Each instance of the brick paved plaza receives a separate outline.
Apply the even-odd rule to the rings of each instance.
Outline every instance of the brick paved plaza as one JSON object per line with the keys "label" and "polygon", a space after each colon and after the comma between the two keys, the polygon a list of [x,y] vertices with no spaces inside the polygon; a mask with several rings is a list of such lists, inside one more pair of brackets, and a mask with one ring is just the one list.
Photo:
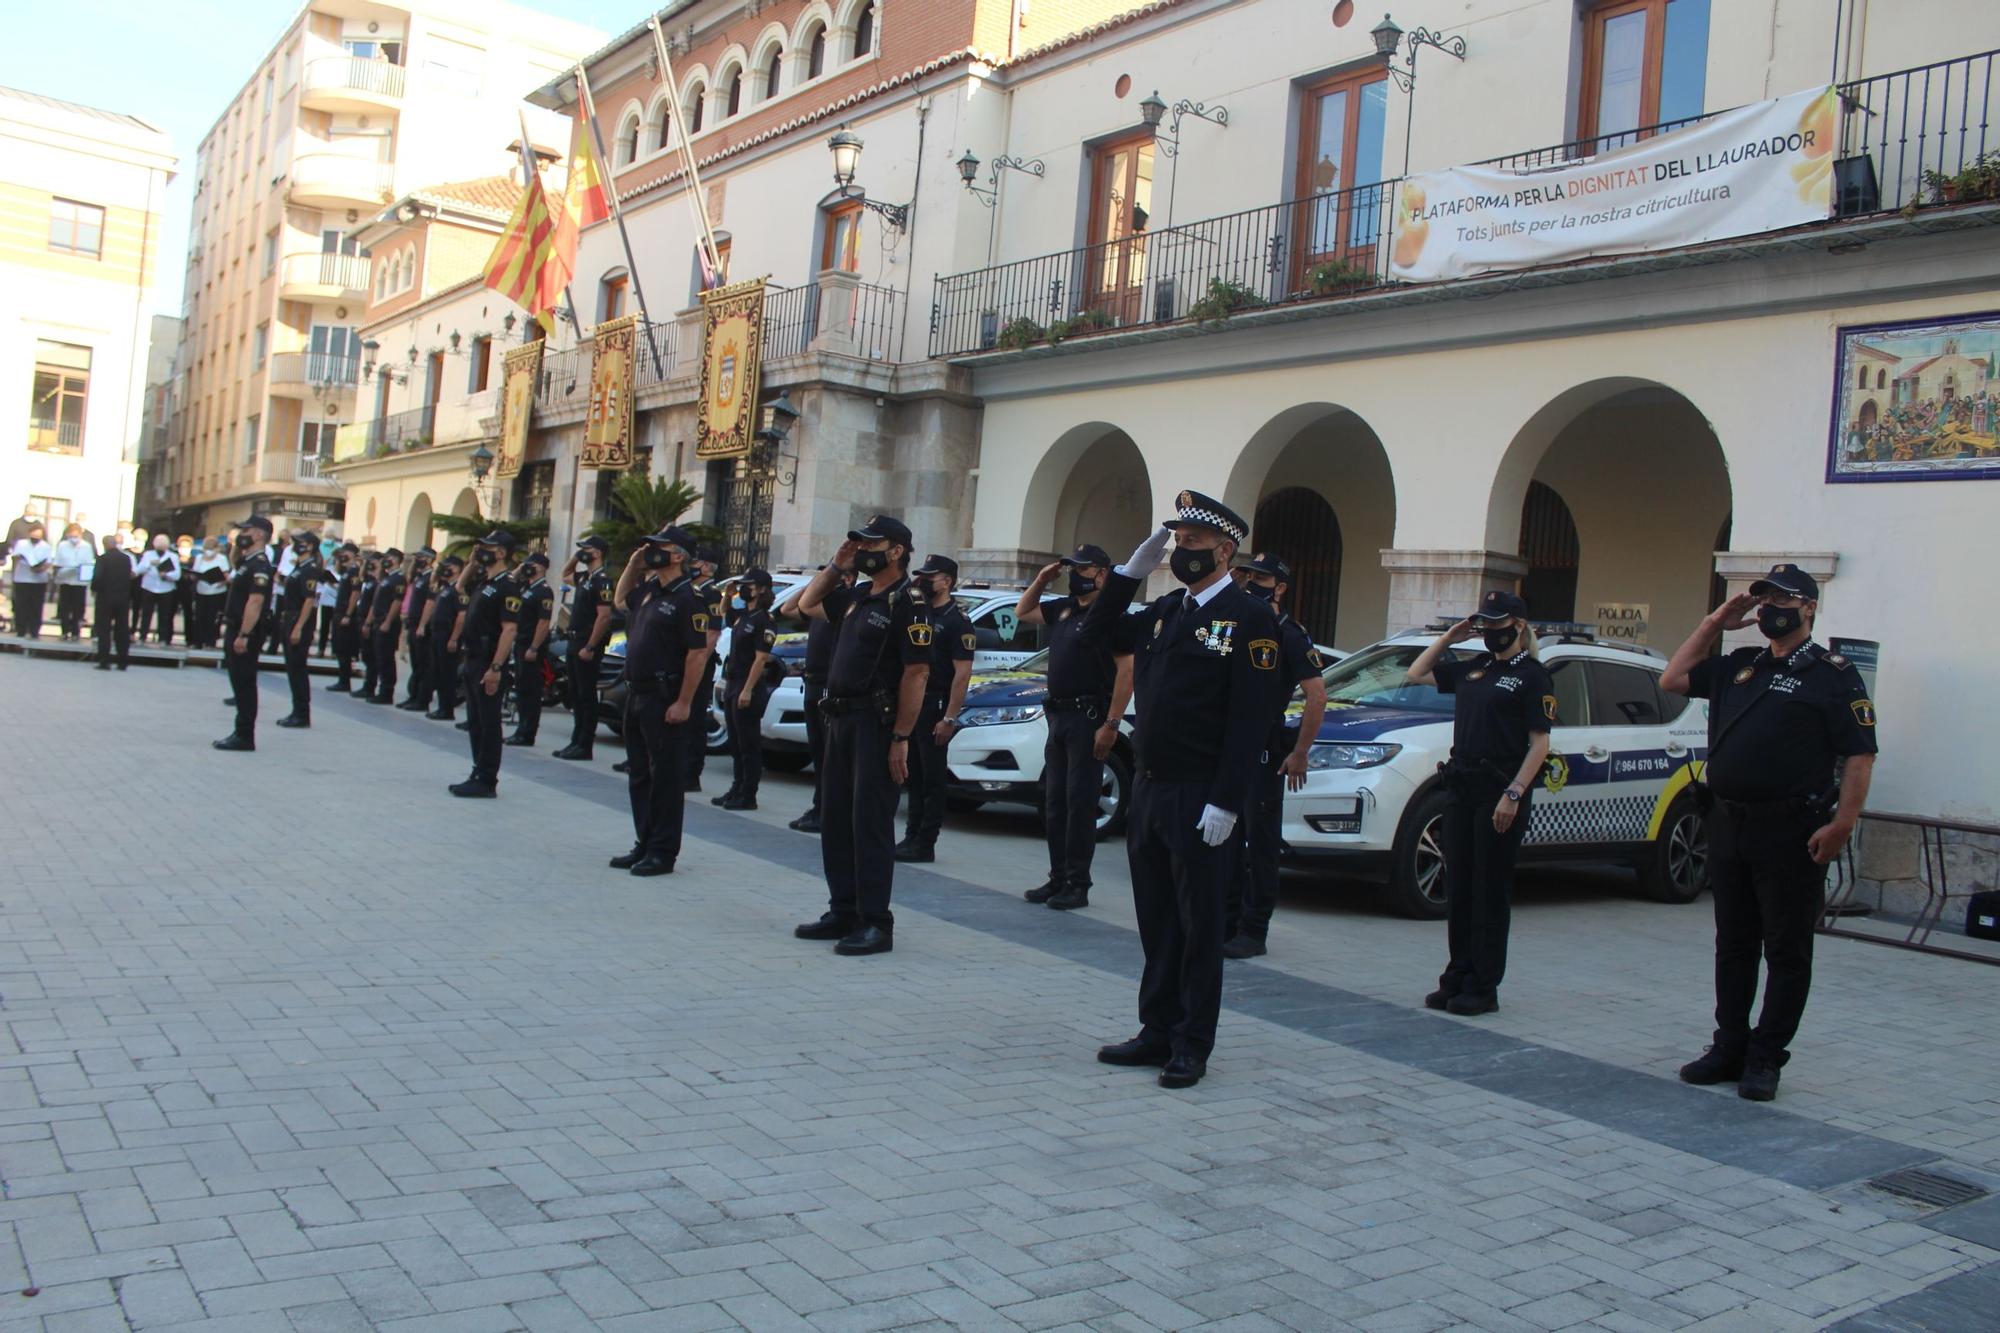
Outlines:
{"label": "brick paved plaza", "polygon": [[989,811],[948,825],[939,863],[898,875],[896,952],[852,961],[789,934],[823,907],[815,841],[782,828],[804,803],[799,780],[773,777],[755,816],[693,806],[678,875],[641,882],[603,867],[631,838],[610,745],[588,766],[535,754],[508,751],[499,802],[455,802],[443,790],[468,769],[461,732],[323,694],[310,733],[276,731],[283,685],[268,675],[259,754],[212,753],[228,722],[219,672],[136,668],[125,674],[0,657],[0,716],[9,768],[0,903],[0,1327],[58,1330],[1089,1329],[1993,1329],[2000,1326],[2000,1201],[1919,1207],[1865,1183],[1911,1165],[2000,1191],[2000,970],[1823,939],[1815,994],[1778,1102],[1766,1108],[1673,1081],[1708,1030],[1708,908],[1642,904],[1615,875],[1543,875],[1523,885],[1503,1013],[1470,1023],[1421,1009],[1442,957],[1442,926],[1392,919],[1355,887],[1290,880],[1267,960],[1234,965],[1210,1077],[1182,1094],[1092,1060],[1095,1045],[1133,1033],[1138,950],[1120,848],[1106,847],[1092,909],[1060,915],[1018,901],[1045,865],[1032,816]]}

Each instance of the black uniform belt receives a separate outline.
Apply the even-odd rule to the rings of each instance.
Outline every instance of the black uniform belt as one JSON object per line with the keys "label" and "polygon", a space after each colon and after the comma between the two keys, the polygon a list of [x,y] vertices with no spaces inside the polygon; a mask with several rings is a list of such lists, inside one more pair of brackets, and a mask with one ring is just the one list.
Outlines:
{"label": "black uniform belt", "polygon": [[1715,796],[1714,803],[1736,819],[1778,818],[1821,813],[1830,808],[1830,803],[1818,798],[1801,796],[1757,801],[1741,801]]}
{"label": "black uniform belt", "polygon": [[1094,718],[1102,716],[1108,709],[1108,698],[1104,696],[1052,697],[1045,699],[1044,708],[1045,713],[1084,712]]}
{"label": "black uniform belt", "polygon": [[1438,765],[1438,770],[1445,778],[1447,782],[1462,785],[1495,784],[1502,788],[1512,785],[1515,773],[1504,769],[1494,760],[1472,760],[1454,756]]}
{"label": "black uniform belt", "polygon": [[855,713],[886,709],[891,704],[891,696],[888,691],[877,691],[866,694],[837,696],[828,694],[821,699],[819,705],[824,716],[832,717]]}
{"label": "black uniform belt", "polygon": [[634,696],[652,695],[663,693],[678,693],[682,683],[681,677],[658,673],[651,676],[631,678],[627,691]]}
{"label": "black uniform belt", "polygon": [[805,685],[819,688],[823,690],[827,681],[827,675],[823,673],[804,672],[801,677]]}

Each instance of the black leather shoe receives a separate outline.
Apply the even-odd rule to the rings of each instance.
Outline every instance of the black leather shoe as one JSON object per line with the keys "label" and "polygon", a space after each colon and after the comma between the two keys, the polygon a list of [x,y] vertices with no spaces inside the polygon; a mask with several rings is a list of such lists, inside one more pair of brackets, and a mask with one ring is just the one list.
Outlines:
{"label": "black leather shoe", "polygon": [[860,927],[838,941],[833,952],[845,956],[860,956],[890,952],[893,948],[893,936],[879,927],[869,925]]}
{"label": "black leather shoe", "polygon": [[1736,1082],[1744,1076],[1745,1060],[1742,1053],[1728,1053],[1710,1045],[1703,1055],[1681,1067],[1678,1075],[1682,1082],[1698,1086],[1710,1086],[1727,1082]]}
{"label": "black leather shoe", "polygon": [[1053,877],[1036,888],[1025,892],[1023,896],[1025,901],[1032,904],[1043,904],[1064,891],[1062,883]]}
{"label": "black leather shoe", "polygon": [[1478,996],[1462,993],[1447,1001],[1445,1008],[1448,1013],[1458,1016],[1477,1016],[1497,1012],[1500,1008],[1496,996]]}
{"label": "black leather shoe", "polygon": [[426,706],[418,701],[411,699],[407,699],[401,703],[395,705],[400,711],[423,711]]}
{"label": "black leather shoe", "polygon": [[1265,940],[1239,933],[1225,942],[1222,948],[1223,956],[1228,959],[1242,960],[1265,955],[1268,951]]}
{"label": "black leather shoe", "polygon": [[796,938],[807,940],[841,940],[855,931],[853,920],[827,913],[817,920],[796,925],[793,933]]}
{"label": "black leather shoe", "polygon": [[1060,911],[1076,910],[1089,906],[1089,887],[1065,887],[1065,888],[1048,899],[1046,904],[1049,908]]}
{"label": "black leather shoe", "polygon": [[468,780],[449,786],[448,791],[456,797],[467,798],[494,798],[497,794],[496,784]]}
{"label": "black leather shoe", "polygon": [[1172,1050],[1167,1044],[1140,1035],[1126,1041],[1101,1047],[1097,1054],[1097,1061],[1110,1065],[1130,1067],[1166,1065],[1172,1057]]}
{"label": "black leather shoe", "polygon": [[630,767],[629,760],[625,760],[614,763],[612,771],[622,774],[629,773]]}
{"label": "black leather shoe", "polygon": [[931,863],[936,861],[935,849],[927,844],[906,842],[897,845],[892,854],[895,861],[906,863]]}
{"label": "black leather shoe", "polygon": [[718,807],[729,807],[731,802],[737,798],[738,792],[733,788],[724,794],[711,798],[711,804]]}
{"label": "black leather shoe", "polygon": [[237,751],[250,752],[255,750],[254,740],[235,733],[211,743],[213,748],[220,751]]}
{"label": "black leather shoe", "polygon": [[592,758],[592,751],[571,745],[553,752],[552,757],[559,760],[588,760]]}
{"label": "black leather shoe", "polygon": [[514,747],[525,747],[532,748],[535,744],[535,738],[524,736],[517,732],[504,738],[503,745]]}
{"label": "black leather shoe", "polygon": [[675,865],[674,860],[655,854],[648,854],[630,867],[629,873],[634,876],[649,877],[665,875],[674,873]]}
{"label": "black leather shoe", "polygon": [[722,809],[734,811],[753,811],[758,808],[757,801],[753,795],[739,794],[723,800],[720,804]]}
{"label": "black leather shoe", "polygon": [[391,696],[379,695],[369,697],[368,702],[377,706],[390,706],[395,702]]}
{"label": "black leather shoe", "polygon": [[456,729],[469,732],[471,729],[471,723],[470,719],[460,721],[455,724]]}
{"label": "black leather shoe", "polygon": [[351,692],[351,684],[347,682],[337,682],[327,687],[327,692],[334,693],[346,693]]}
{"label": "black leather shoe", "polygon": [[645,858],[646,852],[643,846],[636,846],[626,853],[610,858],[608,863],[611,868],[623,870],[628,870]]}
{"label": "black leather shoe", "polygon": [[1441,988],[1426,995],[1423,1000],[1424,1006],[1428,1009],[1441,1012],[1446,1011],[1450,1000],[1455,997],[1455,992],[1448,992]]}
{"label": "black leather shoe", "polygon": [[309,728],[311,724],[309,719],[293,714],[280,719],[274,724],[278,727],[289,729],[304,729]]}
{"label": "black leather shoe", "polygon": [[1777,1094],[1780,1076],[1778,1067],[1767,1062],[1746,1063],[1738,1084],[1738,1097],[1748,1100],[1766,1102],[1773,1100]]}
{"label": "black leather shoe", "polygon": [[1161,1088],[1178,1089],[1192,1087],[1201,1081],[1205,1074],[1205,1061],[1182,1054],[1177,1054],[1167,1061],[1158,1079]]}
{"label": "black leather shoe", "polygon": [[449,721],[454,720],[453,713],[433,708],[423,715],[430,720],[440,720]]}
{"label": "black leather shoe", "polygon": [[813,812],[809,812],[789,822],[788,827],[796,831],[811,834],[817,834],[821,832],[822,826],[819,816]]}

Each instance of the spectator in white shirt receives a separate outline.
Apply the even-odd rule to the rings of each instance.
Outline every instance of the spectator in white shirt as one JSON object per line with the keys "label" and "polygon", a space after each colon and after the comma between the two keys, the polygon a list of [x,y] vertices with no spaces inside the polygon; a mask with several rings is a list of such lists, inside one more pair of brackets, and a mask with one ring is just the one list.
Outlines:
{"label": "spectator in white shirt", "polygon": [[195,607],[188,634],[189,646],[204,649],[216,648],[216,636],[228,588],[229,559],[221,552],[220,538],[208,537],[191,563]]}
{"label": "spectator in white shirt", "polygon": [[54,551],[45,538],[45,527],[40,519],[30,519],[24,535],[12,544],[10,563],[14,585],[13,594],[14,633],[25,638],[38,638],[40,633],[47,587],[52,572]]}
{"label": "spectator in white shirt", "polygon": [[63,641],[80,642],[87,603],[88,586],[94,570],[95,552],[88,543],[80,525],[72,523],[66,527],[63,538],[54,549],[54,572],[57,589],[60,636]]}
{"label": "spectator in white shirt", "polygon": [[151,548],[139,557],[137,568],[142,598],[141,637],[143,641],[150,620],[157,616],[156,641],[162,645],[171,646],[175,616],[175,590],[182,573],[180,561],[172,549],[167,534],[161,533],[153,536]]}

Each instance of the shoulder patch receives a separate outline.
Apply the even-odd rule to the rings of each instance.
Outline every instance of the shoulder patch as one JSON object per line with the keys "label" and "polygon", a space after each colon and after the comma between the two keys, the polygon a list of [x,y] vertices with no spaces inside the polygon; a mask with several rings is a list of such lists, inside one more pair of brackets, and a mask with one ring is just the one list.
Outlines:
{"label": "shoulder patch", "polygon": [[968,650],[973,650],[976,646],[976,636],[972,633],[966,633],[961,635],[961,641],[962,647]]}
{"label": "shoulder patch", "polygon": [[691,616],[692,628],[697,632],[707,632],[709,618],[706,612],[697,612]]}
{"label": "shoulder patch", "polygon": [[1274,639],[1253,639],[1248,646],[1250,660],[1253,667],[1259,670],[1272,670],[1276,666],[1278,645]]}
{"label": "shoulder patch", "polygon": [[1542,699],[1543,709],[1546,719],[1552,722],[1557,721],[1557,698],[1553,695],[1544,695]]}
{"label": "shoulder patch", "polygon": [[1325,664],[1323,656],[1316,647],[1310,647],[1306,655],[1309,665],[1316,669],[1323,669]]}
{"label": "shoulder patch", "polygon": [[1850,708],[1853,713],[1858,724],[1864,727],[1874,727],[1876,723],[1876,716],[1871,700],[1864,698],[1850,701]]}
{"label": "shoulder patch", "polygon": [[1744,666],[1733,676],[1733,683],[1740,684],[1748,682],[1754,675],[1754,668],[1750,666]]}
{"label": "shoulder patch", "polygon": [[521,609],[522,603],[522,599],[516,596],[508,596],[505,601],[505,609],[508,611],[517,611]]}
{"label": "shoulder patch", "polygon": [[259,588],[268,587],[270,580],[269,574],[261,572],[257,572],[253,574],[253,585]]}
{"label": "shoulder patch", "polygon": [[931,646],[933,636],[932,626],[925,622],[913,622],[907,626],[906,632],[910,643],[918,648]]}

